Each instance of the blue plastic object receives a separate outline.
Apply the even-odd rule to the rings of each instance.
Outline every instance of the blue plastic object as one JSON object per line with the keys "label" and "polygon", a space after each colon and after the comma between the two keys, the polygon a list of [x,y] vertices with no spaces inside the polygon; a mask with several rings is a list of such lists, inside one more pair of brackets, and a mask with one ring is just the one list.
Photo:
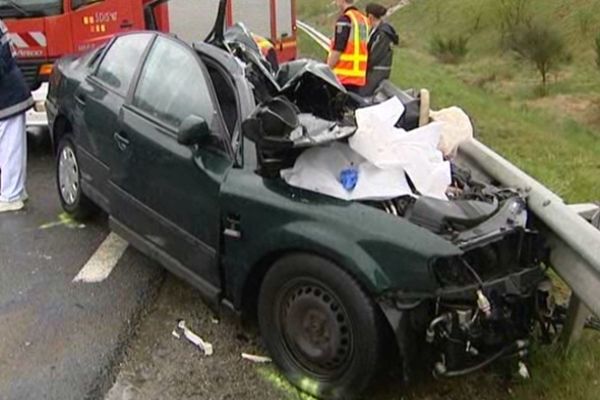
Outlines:
{"label": "blue plastic object", "polygon": [[351,167],[341,171],[340,177],[340,181],[345,190],[350,191],[354,190],[358,182],[359,174],[357,168]]}

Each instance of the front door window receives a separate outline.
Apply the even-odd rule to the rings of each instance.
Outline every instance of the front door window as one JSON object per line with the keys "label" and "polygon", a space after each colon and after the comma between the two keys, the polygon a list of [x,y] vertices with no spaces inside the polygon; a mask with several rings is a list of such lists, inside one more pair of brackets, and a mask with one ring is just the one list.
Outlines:
{"label": "front door window", "polygon": [[171,40],[160,37],[156,42],[149,55],[134,96],[133,105],[155,118],[177,129],[186,118],[192,115],[196,115],[205,119],[211,127],[216,113],[204,72],[198,61],[191,52],[182,45]]}

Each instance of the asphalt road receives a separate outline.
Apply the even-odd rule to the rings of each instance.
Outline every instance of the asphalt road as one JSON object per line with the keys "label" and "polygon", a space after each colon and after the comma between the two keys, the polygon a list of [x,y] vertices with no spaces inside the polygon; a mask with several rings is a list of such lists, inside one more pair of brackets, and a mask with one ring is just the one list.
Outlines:
{"label": "asphalt road", "polygon": [[109,388],[114,377],[114,367],[119,363],[122,351],[127,345],[137,317],[155,295],[164,277],[162,270],[129,248],[120,259],[112,274],[104,282],[92,284],[71,282],[108,234],[106,218],[100,217],[82,225],[65,219],[60,208],[54,182],[53,161],[48,148],[34,148],[30,155],[28,187],[30,198],[25,211],[0,216],[0,399],[79,399],[99,397]]}

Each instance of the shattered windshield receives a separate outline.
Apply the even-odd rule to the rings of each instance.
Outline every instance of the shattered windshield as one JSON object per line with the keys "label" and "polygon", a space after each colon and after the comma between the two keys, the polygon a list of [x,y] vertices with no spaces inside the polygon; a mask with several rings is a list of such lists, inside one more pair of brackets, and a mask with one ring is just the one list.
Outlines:
{"label": "shattered windshield", "polygon": [[25,18],[49,16],[54,15],[60,15],[63,11],[63,0],[0,0],[0,18]]}

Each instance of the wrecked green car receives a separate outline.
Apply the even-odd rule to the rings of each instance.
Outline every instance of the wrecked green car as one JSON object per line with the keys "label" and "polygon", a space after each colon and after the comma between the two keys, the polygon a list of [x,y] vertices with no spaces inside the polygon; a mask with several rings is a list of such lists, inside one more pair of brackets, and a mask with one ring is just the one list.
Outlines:
{"label": "wrecked green car", "polygon": [[[548,317],[549,283],[544,271],[545,246],[531,226],[525,201],[519,193],[475,181],[464,168],[452,167],[452,186],[458,190],[449,201],[416,194],[392,198],[348,201],[288,185],[281,177],[281,171],[290,168],[306,150],[346,140],[355,132],[354,110],[397,96],[407,109],[398,124],[410,130],[418,125],[418,99],[387,84],[370,101],[350,96],[323,64],[298,60],[273,71],[261,58],[241,26],[223,35],[217,28],[208,42],[189,46],[172,37],[152,31],[120,35],[95,51],[59,60],[51,78],[47,107],[56,159],[58,193],[65,211],[81,218],[100,208],[110,215],[111,228],[138,249],[196,287],[215,310],[228,309],[250,318],[256,318],[265,344],[274,361],[293,385],[321,398],[344,399],[360,396],[391,358],[401,366],[407,380],[418,370],[430,369],[439,377],[459,376],[479,369],[497,360],[524,361],[534,325]],[[298,112],[313,116],[299,122]]]}

